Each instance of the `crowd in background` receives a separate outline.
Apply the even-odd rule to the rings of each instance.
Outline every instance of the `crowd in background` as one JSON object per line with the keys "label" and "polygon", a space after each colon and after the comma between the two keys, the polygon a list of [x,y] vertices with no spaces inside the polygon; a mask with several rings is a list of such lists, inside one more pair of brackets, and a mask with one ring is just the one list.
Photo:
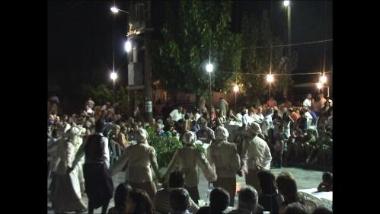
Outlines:
{"label": "crowd in background", "polygon": [[[320,94],[314,98],[309,94],[300,106],[293,106],[288,102],[278,105],[273,98],[261,105],[243,107],[240,111],[234,112],[222,97],[216,107],[207,108],[204,99],[195,107],[189,109],[179,106],[150,121],[146,121],[138,106],[130,116],[120,114],[116,106],[109,103],[97,106],[90,98],[86,103],[83,111],[78,114],[66,115],[58,114],[59,100],[55,97],[49,100],[48,129],[48,177],[52,178],[50,189],[53,208],[57,214],[72,211],[82,212],[87,209],[91,213],[95,208],[102,207],[102,213],[107,213],[109,200],[115,191],[115,206],[108,213],[225,213],[228,206],[234,206],[234,198],[236,190],[236,175],[245,175],[247,186],[238,193],[238,206],[229,213],[262,213],[265,209],[274,213],[309,213],[313,211],[304,207],[305,203],[298,198],[295,181],[290,174],[281,174],[277,178],[269,171],[271,167],[278,166],[318,162],[320,151],[332,146],[332,118],[333,114],[332,101]],[[157,135],[175,137],[183,142],[183,148],[177,151],[168,166],[165,174],[160,175],[157,163],[157,155],[153,147],[149,146],[147,128],[153,128]],[[216,188],[211,192],[209,206],[199,208],[198,172],[199,167],[205,176]],[[118,186],[114,192],[111,177],[121,171],[126,171],[126,183]],[[330,174],[325,174],[318,191],[332,191],[332,184]],[[199,153],[193,146],[196,140],[209,145],[206,154]],[[82,198],[84,194],[93,195],[88,206],[83,203]],[[90,176],[95,177],[100,172],[104,180],[95,180],[89,185]],[[157,191],[155,183],[164,183],[164,188]],[[104,163],[104,168],[94,167],[95,163]],[[92,187],[99,183],[104,184],[104,188]],[[100,188],[102,193],[87,191]],[[100,153],[96,158],[92,153]],[[315,208],[314,213],[322,212]],[[99,200],[99,195],[105,196]]]}

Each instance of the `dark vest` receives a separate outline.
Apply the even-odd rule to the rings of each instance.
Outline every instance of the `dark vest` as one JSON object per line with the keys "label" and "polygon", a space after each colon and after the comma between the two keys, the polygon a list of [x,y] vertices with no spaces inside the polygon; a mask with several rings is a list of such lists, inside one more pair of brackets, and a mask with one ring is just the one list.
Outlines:
{"label": "dark vest", "polygon": [[91,162],[104,162],[104,158],[103,154],[104,148],[104,144],[102,140],[103,136],[96,134],[89,136],[88,141],[85,147],[85,150],[86,162],[90,163]]}

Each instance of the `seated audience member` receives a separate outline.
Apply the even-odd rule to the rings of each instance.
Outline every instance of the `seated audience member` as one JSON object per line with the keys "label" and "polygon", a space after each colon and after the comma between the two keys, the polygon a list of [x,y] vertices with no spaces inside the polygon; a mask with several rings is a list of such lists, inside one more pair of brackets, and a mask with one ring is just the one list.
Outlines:
{"label": "seated audience member", "polygon": [[111,208],[108,212],[108,214],[124,214],[124,213],[126,209],[126,204],[128,193],[128,192],[132,190],[132,189],[130,186],[123,183],[122,183],[118,185],[115,191],[114,197],[114,201],[115,207]]}
{"label": "seated audience member", "polygon": [[275,177],[270,171],[264,170],[265,171],[260,171],[258,174],[259,181],[261,186],[262,192],[259,196],[259,204],[262,205],[265,211],[270,211],[271,214],[278,214],[280,206],[282,205],[283,201],[283,199],[276,188]]}
{"label": "seated audience member", "polygon": [[305,209],[300,203],[296,202],[297,203],[293,203],[289,204],[285,207],[284,214],[307,214],[307,213]]}
{"label": "seated audience member", "polygon": [[246,187],[241,189],[238,194],[238,207],[237,209],[230,212],[228,213],[233,214],[258,214],[262,213],[263,209],[258,203],[258,194],[256,190],[251,186],[247,185]]}
{"label": "seated audience member", "polygon": [[320,206],[322,207],[317,207],[313,212],[312,214],[330,214],[334,213],[332,211],[325,207]]}
{"label": "seated audience member", "polygon": [[228,192],[222,188],[218,187],[220,188],[215,188],[211,191],[210,196],[210,206],[201,207],[197,213],[198,214],[210,214],[208,213],[217,214],[221,214],[227,208],[230,201]]}
{"label": "seated audience member", "polygon": [[170,191],[170,202],[171,210],[170,214],[188,214],[190,213],[188,209],[190,206],[189,200],[190,198],[189,194],[187,190],[183,188],[177,188]]}
{"label": "seated audience member", "polygon": [[284,210],[288,204],[299,202],[299,203],[303,204],[298,195],[298,192],[296,182],[290,173],[284,172],[283,172],[278,175],[276,181],[280,194],[283,196],[284,200],[280,209],[279,213],[283,213]]}
{"label": "seated audience member", "polygon": [[318,188],[318,192],[326,192],[333,191],[333,177],[332,173],[328,172],[325,172],[322,177],[322,183],[319,184]]}
{"label": "seated audience member", "polygon": [[[178,171],[175,171],[170,174],[169,179],[168,186],[163,189],[159,190],[156,194],[153,200],[154,207],[155,211],[156,211],[163,214],[165,213],[169,213],[171,211],[170,202],[170,192],[172,189],[179,188],[183,188],[184,186],[184,174]],[[198,207],[194,201],[190,198],[189,197],[189,202],[190,206],[189,210],[191,213],[195,213],[198,211]]]}
{"label": "seated audience member", "polygon": [[138,189],[132,189],[129,193],[127,198],[126,209],[124,214],[153,214],[153,206],[149,196],[145,191]]}

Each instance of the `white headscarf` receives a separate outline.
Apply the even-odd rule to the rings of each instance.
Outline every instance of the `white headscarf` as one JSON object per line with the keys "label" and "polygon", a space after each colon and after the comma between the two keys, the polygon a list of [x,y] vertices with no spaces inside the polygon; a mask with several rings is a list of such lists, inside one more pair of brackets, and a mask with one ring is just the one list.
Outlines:
{"label": "white headscarf", "polygon": [[262,134],[262,132],[260,126],[260,125],[255,122],[252,123],[248,125],[248,129],[249,129],[251,133],[258,135],[258,134]]}
{"label": "white headscarf", "polygon": [[190,145],[194,144],[194,143],[196,140],[196,134],[195,136],[194,132],[190,131],[187,131],[183,134],[182,139],[183,143],[186,145]]}
{"label": "white headscarf", "polygon": [[228,136],[229,138],[229,133],[227,129],[221,126],[219,126],[216,128],[215,135],[215,139],[218,140],[227,140]]}
{"label": "white headscarf", "polygon": [[137,142],[145,142],[147,140],[148,136],[148,135],[147,131],[143,128],[139,128],[137,131],[138,133],[137,138]]}

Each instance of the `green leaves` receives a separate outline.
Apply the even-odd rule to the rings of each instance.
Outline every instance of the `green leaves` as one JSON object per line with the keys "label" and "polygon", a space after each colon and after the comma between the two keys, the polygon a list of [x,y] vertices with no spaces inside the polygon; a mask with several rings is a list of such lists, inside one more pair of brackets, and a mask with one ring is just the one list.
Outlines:
{"label": "green leaves", "polygon": [[219,1],[181,0],[178,9],[174,10],[172,5],[168,2],[166,2],[164,26],[161,32],[162,38],[156,44],[153,54],[159,55],[153,58],[154,72],[159,73],[156,77],[162,80],[168,80],[168,89],[173,91],[178,90],[186,92],[195,92],[198,96],[202,92],[208,89],[208,77],[203,67],[203,62],[209,58],[209,53],[211,53],[211,60],[218,65],[213,77],[215,84],[213,88],[223,87],[225,79],[232,75],[229,73],[223,73],[220,71],[226,71],[231,72],[240,69],[241,49],[241,37],[230,31],[231,11],[231,1]]}
{"label": "green leaves", "polygon": [[170,161],[174,154],[177,149],[182,148],[182,144],[181,143],[178,139],[174,137],[158,136],[154,129],[155,128],[149,127],[146,129],[148,133],[148,141],[151,146],[153,146],[156,152],[157,156],[157,163],[158,161],[159,168],[168,166]]}

